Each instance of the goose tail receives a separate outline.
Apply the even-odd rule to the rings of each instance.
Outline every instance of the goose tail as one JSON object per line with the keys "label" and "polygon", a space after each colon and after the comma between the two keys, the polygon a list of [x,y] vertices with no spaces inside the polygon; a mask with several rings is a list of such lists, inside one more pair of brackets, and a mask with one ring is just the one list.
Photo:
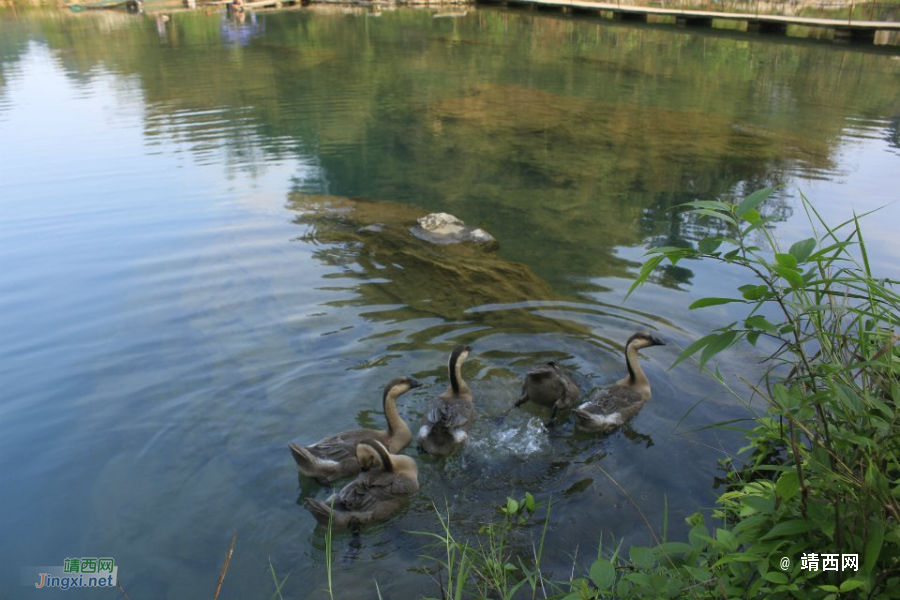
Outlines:
{"label": "goose tail", "polygon": [[301,446],[291,441],[288,446],[295,461],[300,468],[306,467],[308,468],[313,466],[315,462],[314,458],[307,448]]}
{"label": "goose tail", "polygon": [[320,525],[327,527],[328,525],[331,513],[331,509],[329,505],[322,501],[311,498],[306,498],[306,507]]}

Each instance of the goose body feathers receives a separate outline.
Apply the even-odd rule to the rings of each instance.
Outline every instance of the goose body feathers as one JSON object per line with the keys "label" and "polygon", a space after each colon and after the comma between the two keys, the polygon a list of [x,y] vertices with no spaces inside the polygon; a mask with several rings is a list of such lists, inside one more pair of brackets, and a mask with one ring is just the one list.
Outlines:
{"label": "goose body feathers", "polygon": [[393,453],[401,452],[411,441],[412,435],[408,426],[399,415],[396,405],[397,398],[409,390],[421,386],[420,382],[410,377],[399,377],[390,381],[384,388],[383,406],[388,426],[386,430],[356,429],[343,432],[325,438],[309,446],[301,446],[292,442],[288,445],[297,465],[299,472],[305,476],[327,483],[354,476],[360,471],[356,448],[363,440],[376,440]]}
{"label": "goose body feathers", "polygon": [[330,519],[332,528],[342,529],[351,528],[388,518],[402,508],[411,496],[418,491],[417,466],[412,458],[400,455],[392,455],[384,445],[375,440],[366,440],[357,445],[356,455],[360,470],[359,475],[337,493],[324,500],[306,498],[307,507],[320,525],[328,526]]}
{"label": "goose body feathers", "polygon": [[596,390],[589,396],[588,400],[573,410],[577,425],[580,430],[603,434],[609,433],[620,427],[638,413],[651,397],[650,383],[639,364],[638,349],[656,345],[666,345],[660,339],[647,333],[636,333],[630,337],[626,345],[626,365],[629,375],[616,383],[607,387]]}
{"label": "goose body feathers", "polygon": [[477,418],[471,392],[461,375],[461,367],[471,348],[465,345],[459,345],[452,351],[448,364],[450,379],[450,387],[442,394],[434,399],[423,417],[423,424],[417,436],[417,447],[420,452],[438,455],[449,455],[465,444],[468,438],[467,430]]}
{"label": "goose body feathers", "polygon": [[553,362],[549,362],[530,369],[524,379],[520,396],[514,406],[519,406],[528,401],[552,408],[551,422],[558,412],[570,409],[575,405],[579,398],[580,391],[569,370]]}

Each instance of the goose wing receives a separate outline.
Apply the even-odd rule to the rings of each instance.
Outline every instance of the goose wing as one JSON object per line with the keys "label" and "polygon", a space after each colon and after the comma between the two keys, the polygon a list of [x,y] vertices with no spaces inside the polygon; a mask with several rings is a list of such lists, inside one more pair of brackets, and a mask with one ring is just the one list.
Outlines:
{"label": "goose wing", "polygon": [[342,462],[349,459],[356,460],[356,447],[358,443],[364,439],[382,439],[382,433],[376,430],[351,430],[328,437],[308,447],[311,452],[320,458],[337,462]]}
{"label": "goose wing", "polygon": [[410,496],[418,490],[418,482],[407,478],[395,473],[387,473],[381,472],[372,477],[361,477],[344,487],[339,494],[338,500],[347,511],[362,512],[371,510],[377,505],[384,502],[396,500]]}
{"label": "goose wing", "polygon": [[433,402],[425,416],[426,422],[434,426],[440,426],[450,429],[455,429],[467,426],[471,419],[469,406],[462,403],[450,403],[439,399]]}
{"label": "goose wing", "polygon": [[631,408],[644,402],[644,397],[638,392],[623,386],[615,385],[594,391],[580,409],[595,414],[613,414]]}

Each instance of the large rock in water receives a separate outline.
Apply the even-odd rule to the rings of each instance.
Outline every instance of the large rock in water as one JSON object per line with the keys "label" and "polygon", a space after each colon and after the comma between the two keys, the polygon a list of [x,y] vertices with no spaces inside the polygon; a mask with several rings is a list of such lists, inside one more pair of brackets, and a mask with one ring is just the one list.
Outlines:
{"label": "large rock in water", "polygon": [[449,244],[465,242],[471,242],[487,244],[496,244],[495,238],[481,228],[477,228],[466,225],[463,221],[453,215],[441,212],[443,213],[432,213],[418,219],[417,224],[409,230],[412,234],[422,240],[439,244]]}
{"label": "large rock in water", "polygon": [[[590,330],[583,325],[544,316],[532,309],[529,302],[561,299],[547,283],[525,265],[504,259],[484,244],[464,243],[427,243],[410,234],[421,214],[416,208],[392,202],[295,193],[290,196],[288,206],[296,212],[295,224],[302,226],[300,240],[312,242],[313,258],[336,269],[328,277],[334,286],[342,277],[352,282],[352,298],[341,302],[377,307],[364,312],[366,319],[399,321],[433,315],[449,320],[489,319],[495,330],[519,332],[526,330],[538,333],[565,330],[577,335],[590,335]],[[497,311],[468,312],[472,307],[502,306]]]}

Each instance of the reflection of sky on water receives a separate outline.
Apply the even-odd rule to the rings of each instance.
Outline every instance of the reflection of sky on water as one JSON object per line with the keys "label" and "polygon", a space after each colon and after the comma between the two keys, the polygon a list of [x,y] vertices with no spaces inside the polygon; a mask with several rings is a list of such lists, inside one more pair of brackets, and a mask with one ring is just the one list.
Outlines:
{"label": "reflection of sky on water", "polygon": [[265,28],[265,20],[257,20],[257,14],[253,11],[244,11],[246,12],[229,15],[225,15],[221,20],[220,28],[223,44],[230,47],[242,47],[248,45],[254,37],[264,32]]}

